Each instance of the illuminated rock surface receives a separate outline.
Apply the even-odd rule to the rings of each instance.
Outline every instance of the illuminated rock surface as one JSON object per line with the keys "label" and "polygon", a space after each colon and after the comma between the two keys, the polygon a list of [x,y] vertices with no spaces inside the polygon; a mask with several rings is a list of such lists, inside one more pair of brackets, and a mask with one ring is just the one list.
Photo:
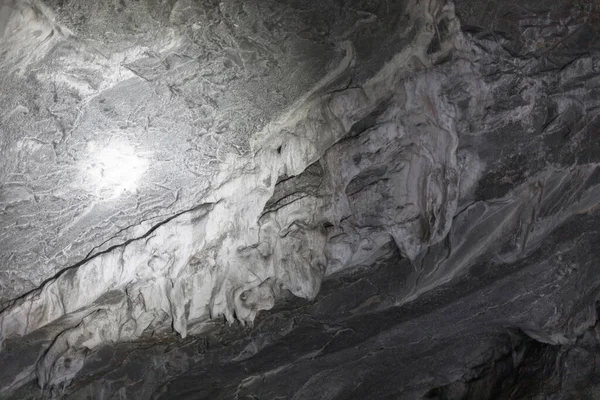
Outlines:
{"label": "illuminated rock surface", "polygon": [[600,325],[596,324],[600,278],[600,4],[592,0],[499,2],[473,0],[347,1],[240,0],[214,1],[171,0],[58,1],[12,1],[0,3],[0,398],[143,399],[147,398],[266,399],[600,399]]}

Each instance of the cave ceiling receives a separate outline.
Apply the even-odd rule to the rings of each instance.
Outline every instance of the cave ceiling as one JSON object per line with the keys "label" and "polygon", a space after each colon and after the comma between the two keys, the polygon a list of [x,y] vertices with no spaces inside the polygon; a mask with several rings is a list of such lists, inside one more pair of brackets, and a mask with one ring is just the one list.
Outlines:
{"label": "cave ceiling", "polygon": [[450,400],[511,399],[600,399],[600,4],[599,0],[509,1],[475,0],[1,0],[0,9],[0,399],[427,399]]}

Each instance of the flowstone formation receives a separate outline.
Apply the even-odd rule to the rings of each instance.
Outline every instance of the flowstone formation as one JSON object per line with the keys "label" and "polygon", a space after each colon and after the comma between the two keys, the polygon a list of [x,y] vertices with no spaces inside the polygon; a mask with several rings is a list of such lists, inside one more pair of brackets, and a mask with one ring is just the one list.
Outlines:
{"label": "flowstone formation", "polygon": [[17,0],[0,3],[0,145],[0,398],[16,398],[398,399],[600,398],[599,349],[600,331],[597,327],[600,155],[600,5],[589,1],[499,3],[472,0],[340,1],[162,1]]}

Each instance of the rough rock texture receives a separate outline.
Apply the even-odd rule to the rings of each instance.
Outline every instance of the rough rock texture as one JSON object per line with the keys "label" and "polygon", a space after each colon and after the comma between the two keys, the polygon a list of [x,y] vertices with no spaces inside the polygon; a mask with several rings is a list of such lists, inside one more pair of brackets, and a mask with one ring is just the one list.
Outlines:
{"label": "rough rock texture", "polygon": [[600,399],[600,326],[598,321],[600,213],[600,3],[590,0],[500,2],[476,0],[335,1],[255,0],[200,1],[184,0],[55,1],[17,0],[0,2],[0,398],[39,398],[376,399]]}

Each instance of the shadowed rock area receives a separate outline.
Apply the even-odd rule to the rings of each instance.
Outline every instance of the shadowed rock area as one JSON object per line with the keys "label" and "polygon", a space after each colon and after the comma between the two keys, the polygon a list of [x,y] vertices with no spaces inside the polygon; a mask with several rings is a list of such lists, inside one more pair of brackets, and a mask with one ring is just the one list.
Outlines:
{"label": "shadowed rock area", "polygon": [[600,399],[600,139],[600,3],[596,0],[527,1],[439,0],[225,0],[3,0],[0,9],[0,399],[420,399],[457,400],[502,399]]}

